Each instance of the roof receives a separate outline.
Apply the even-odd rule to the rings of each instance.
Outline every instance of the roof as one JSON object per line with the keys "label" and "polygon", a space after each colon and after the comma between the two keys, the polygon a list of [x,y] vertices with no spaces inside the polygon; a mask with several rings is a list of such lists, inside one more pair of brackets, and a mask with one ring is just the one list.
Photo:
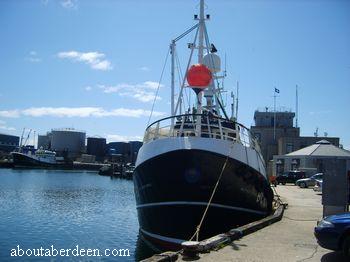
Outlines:
{"label": "roof", "polygon": [[86,131],[74,129],[75,128],[54,128],[56,129],[52,129],[51,132],[71,132],[82,133],[86,133]]}
{"label": "roof", "polygon": [[285,155],[288,156],[320,156],[339,157],[349,157],[350,159],[350,151],[345,150],[335,146],[326,140],[321,140],[312,145],[293,152]]}
{"label": "roof", "polygon": [[18,137],[19,139],[19,136],[9,134],[5,133],[0,133],[0,135],[5,136],[14,137]]}

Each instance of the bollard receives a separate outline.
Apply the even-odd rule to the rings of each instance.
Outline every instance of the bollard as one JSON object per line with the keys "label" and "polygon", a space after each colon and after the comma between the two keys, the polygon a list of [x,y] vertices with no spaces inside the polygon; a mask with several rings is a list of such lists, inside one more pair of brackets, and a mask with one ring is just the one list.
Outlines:
{"label": "bollard", "polygon": [[181,244],[181,245],[183,249],[183,256],[188,259],[192,259],[194,260],[199,258],[198,254],[199,252],[199,242],[195,241],[186,241],[182,243]]}

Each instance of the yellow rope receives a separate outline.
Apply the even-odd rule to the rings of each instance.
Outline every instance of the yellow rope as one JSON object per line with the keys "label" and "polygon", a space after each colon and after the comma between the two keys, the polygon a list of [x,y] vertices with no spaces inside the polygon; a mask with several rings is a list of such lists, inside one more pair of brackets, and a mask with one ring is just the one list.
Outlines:
{"label": "yellow rope", "polygon": [[216,192],[217,188],[223,174],[227,164],[231,150],[232,150],[233,144],[232,144],[229,151],[225,161],[218,179],[216,183],[210,198],[207,205],[200,222],[196,228],[196,230],[194,234],[192,236],[189,241],[192,241],[195,236],[196,236],[196,241],[200,240],[199,239],[199,233],[203,222],[205,218],[207,212],[214,196]]}

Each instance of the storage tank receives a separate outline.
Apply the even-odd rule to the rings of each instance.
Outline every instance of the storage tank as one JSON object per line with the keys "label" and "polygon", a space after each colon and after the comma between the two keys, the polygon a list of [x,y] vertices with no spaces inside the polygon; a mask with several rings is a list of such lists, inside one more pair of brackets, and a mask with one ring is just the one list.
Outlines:
{"label": "storage tank", "polygon": [[51,133],[48,132],[46,135],[38,135],[38,144],[37,148],[39,149],[40,148],[47,150],[51,150],[51,139],[52,137]]}
{"label": "storage tank", "polygon": [[208,53],[210,54],[206,54],[203,58],[203,64],[207,66],[211,71],[215,73],[221,71],[221,60],[219,56],[214,53]]}
{"label": "storage tank", "polygon": [[64,152],[68,153],[68,157],[76,157],[80,155],[85,151],[85,144],[86,134],[84,131],[80,131],[73,129],[65,128],[67,129],[54,129],[51,131],[52,135],[51,144],[51,149],[59,153],[63,153]]}
{"label": "storage tank", "polygon": [[96,156],[96,160],[102,160],[105,155],[106,151],[106,140],[105,138],[97,137],[88,137],[87,140],[87,154]]}

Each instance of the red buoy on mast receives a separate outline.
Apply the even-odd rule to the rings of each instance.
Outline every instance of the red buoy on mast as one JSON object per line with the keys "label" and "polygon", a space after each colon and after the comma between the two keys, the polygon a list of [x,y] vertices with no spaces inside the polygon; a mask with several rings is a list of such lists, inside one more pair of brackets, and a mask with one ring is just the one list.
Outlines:
{"label": "red buoy on mast", "polygon": [[190,68],[187,73],[187,81],[189,85],[190,86],[194,88],[198,88],[202,90],[208,87],[212,79],[212,75],[211,71],[204,65],[202,64],[195,64],[190,67]]}

